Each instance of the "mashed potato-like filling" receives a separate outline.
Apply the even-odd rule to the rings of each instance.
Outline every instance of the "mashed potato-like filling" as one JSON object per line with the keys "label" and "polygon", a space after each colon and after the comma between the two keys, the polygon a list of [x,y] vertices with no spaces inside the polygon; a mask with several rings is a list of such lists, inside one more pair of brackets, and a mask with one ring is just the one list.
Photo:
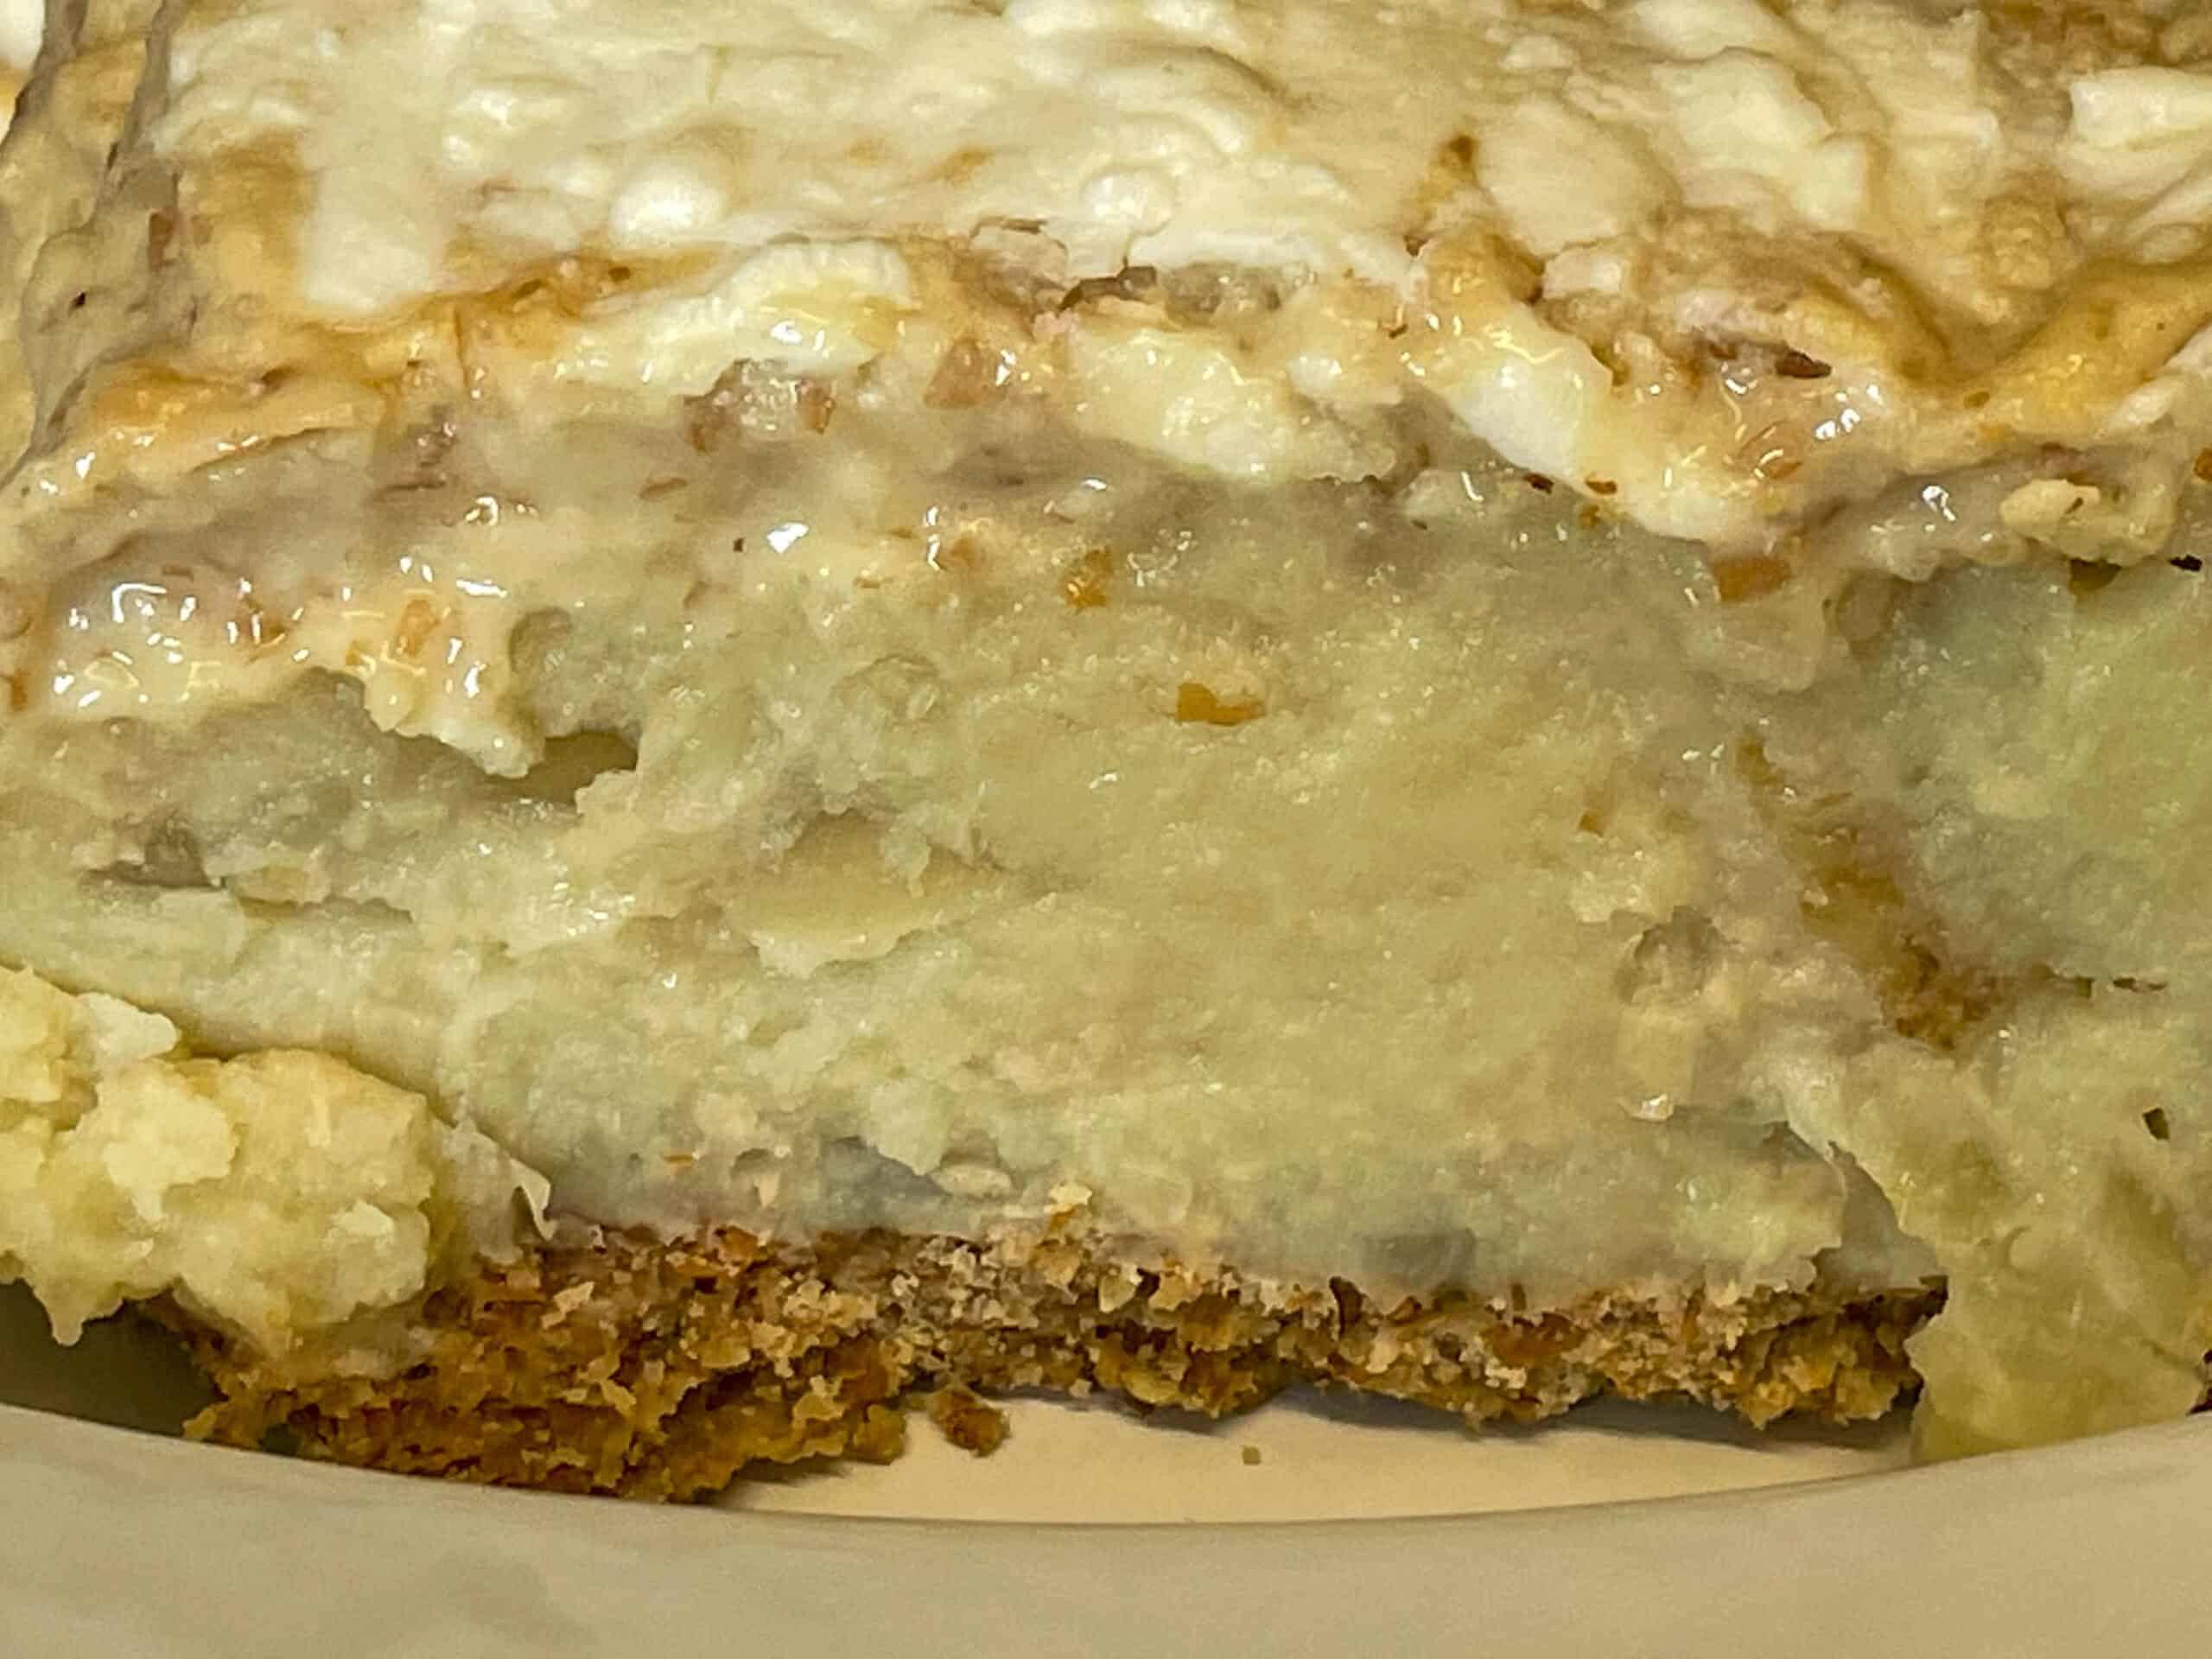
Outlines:
{"label": "mashed potato-like filling", "polygon": [[[2197,574],[2159,562],[2078,593],[2045,565],[1853,591],[1846,634],[1779,593],[1730,602],[1695,550],[1600,524],[1518,474],[1446,448],[1400,491],[1196,482],[1127,450],[976,448],[913,490],[861,408],[823,434],[735,435],[702,454],[682,436],[604,428],[493,461],[458,442],[449,483],[399,491],[302,454],[255,470],[251,512],[141,511],[138,552],[172,584],[258,535],[273,556],[307,524],[368,570],[396,544],[454,584],[551,581],[588,603],[531,606],[505,638],[499,718],[537,759],[508,777],[443,743],[382,729],[380,685],[325,671],[181,718],[10,723],[0,953],[162,1009],[220,1052],[303,1045],[449,1103],[594,1218],[984,1233],[1049,1216],[1079,1183],[1096,1224],[1197,1258],[1385,1286],[1465,1282],[1543,1298],[1686,1274],[1730,1285],[1950,1276],[1953,1306],[1922,1341],[1932,1414],[1959,1402],[1954,1444],[1992,1444],[2186,1409],[2201,1384],[2207,945],[2168,905],[2207,822],[2187,705],[2152,692],[2211,621]],[[2107,741],[2064,746],[2070,713],[2088,709]],[[1978,720],[2041,758],[1961,740]],[[899,502],[908,536],[856,537]],[[346,479],[374,505],[344,538]]]}
{"label": "mashed potato-like filling", "polygon": [[545,1185],[470,1129],[441,1123],[423,1100],[317,1053],[270,1050],[224,1061],[191,1058],[169,1020],[98,994],[71,997],[31,974],[0,970],[0,1272],[29,1280],[66,1340],[125,1301],[166,1294],[280,1358],[303,1342],[414,1301],[454,1249],[499,1250],[512,1245],[516,1196],[543,1206]]}

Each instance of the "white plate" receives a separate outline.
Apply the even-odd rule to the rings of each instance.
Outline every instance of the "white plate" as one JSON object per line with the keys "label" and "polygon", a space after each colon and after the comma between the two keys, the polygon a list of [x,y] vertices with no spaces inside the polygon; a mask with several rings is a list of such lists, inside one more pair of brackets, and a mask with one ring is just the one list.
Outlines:
{"label": "white plate", "polygon": [[[1691,1655],[1769,1649],[1827,1655],[2183,1654],[2201,1651],[2212,1623],[2212,1421],[1934,1469],[1901,1470],[1896,1435],[1749,1437],[1702,1414],[1607,1408],[1547,1431],[1468,1437],[1410,1414],[1280,1408],[1205,1432],[1135,1422],[1123,1413],[1017,1402],[1014,1437],[988,1461],[952,1452],[921,1422],[901,1464],[749,1485],[719,1513],[479,1491],[228,1452],[18,1407],[0,1409],[0,1653],[214,1659],[626,1654],[876,1653],[937,1655],[1545,1654]],[[179,1382],[167,1355],[116,1330],[65,1361],[41,1342],[20,1304],[0,1303],[0,1397],[82,1405],[115,1420],[158,1421]],[[1238,1524],[1037,1524],[1079,1516],[1125,1522],[1201,1517]]]}

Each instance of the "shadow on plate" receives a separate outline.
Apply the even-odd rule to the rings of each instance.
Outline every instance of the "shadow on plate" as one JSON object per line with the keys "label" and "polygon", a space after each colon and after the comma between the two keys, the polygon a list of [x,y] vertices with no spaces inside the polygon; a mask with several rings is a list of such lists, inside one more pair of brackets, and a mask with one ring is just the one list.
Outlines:
{"label": "shadow on plate", "polygon": [[214,1399],[209,1387],[174,1337],[156,1325],[129,1313],[96,1322],[72,1348],[54,1343],[44,1312],[26,1287],[20,1285],[0,1286],[0,1403],[59,1413],[114,1427],[175,1435],[186,1420]]}

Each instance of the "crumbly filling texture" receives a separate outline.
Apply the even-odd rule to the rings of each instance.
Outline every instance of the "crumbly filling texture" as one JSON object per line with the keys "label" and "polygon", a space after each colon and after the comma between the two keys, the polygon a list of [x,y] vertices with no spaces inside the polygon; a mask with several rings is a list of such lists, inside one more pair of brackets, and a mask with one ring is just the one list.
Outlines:
{"label": "crumbly filling texture", "polygon": [[896,1455],[908,1406],[918,1401],[955,1443],[983,1455],[1002,1441],[1005,1424],[973,1391],[1110,1392],[1141,1408],[1223,1416],[1300,1383],[1370,1392],[1434,1406],[1468,1422],[1538,1421],[1596,1395],[1697,1400],[1762,1424],[1794,1411],[1840,1423],[1879,1415],[1916,1383],[1904,1344],[1942,1297],[1928,1288],[1862,1293],[1830,1286],[1718,1299],[1694,1287],[1592,1298],[1542,1315],[1459,1294],[1377,1304],[1344,1281],[1307,1289],[1227,1273],[1140,1267],[1066,1228],[993,1244],[881,1234],[823,1237],[804,1249],[779,1249],[730,1230],[676,1242],[595,1231],[461,1278],[428,1304],[423,1357],[397,1376],[296,1377],[197,1321],[181,1325],[226,1397],[194,1422],[192,1433],[238,1446],[277,1442],[346,1463],[489,1483],[664,1499],[712,1495],[749,1465]]}
{"label": "crumbly filling texture", "polygon": [[[542,1179],[560,1213],[678,1236],[998,1238],[1076,1210],[1137,1260],[1545,1312],[1700,1284],[1727,1304],[1948,1283],[1946,1308],[1912,1340],[1928,1447],[1972,1451],[2176,1415],[2198,1398],[2212,1294],[2212,762],[2192,694],[2212,643],[2212,288],[2204,273],[2212,41],[2187,6],[1646,0],[1615,6],[906,3],[751,6],[95,1],[60,10],[0,156],[0,286],[21,302],[0,358],[0,1004],[76,1069],[67,1088],[1,1076],[2,1269],[41,1285],[64,1320],[168,1289],[247,1367],[386,1389],[445,1328],[416,1311],[467,1253],[437,1249],[447,1131],[481,1135],[491,1211]],[[385,1124],[391,1159],[339,1158],[301,1127]],[[115,1009],[163,1039],[109,1075],[95,1033]],[[168,1215],[216,1217],[252,1250],[194,1255]],[[332,1204],[285,1211],[288,1169]]]}
{"label": "crumbly filling texture", "polygon": [[523,1208],[543,1206],[546,1185],[474,1130],[442,1121],[423,1100],[317,1052],[267,1051],[223,1062],[191,1056],[170,1020],[99,995],[72,997],[33,976],[0,969],[0,1273],[31,1280],[63,1341],[127,1301],[163,1296],[265,1352],[327,1361],[349,1348],[374,1364],[407,1338],[394,1318],[453,1268],[482,1253],[512,1254]]}

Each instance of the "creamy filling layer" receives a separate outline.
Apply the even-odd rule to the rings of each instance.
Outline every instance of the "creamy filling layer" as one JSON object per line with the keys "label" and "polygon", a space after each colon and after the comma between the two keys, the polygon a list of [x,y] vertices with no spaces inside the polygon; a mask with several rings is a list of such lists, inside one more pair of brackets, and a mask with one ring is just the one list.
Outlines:
{"label": "creamy filling layer", "polygon": [[[1109,1232],[1258,1271],[1554,1296],[1651,1277],[1789,1285],[1827,1268],[1882,1283],[1949,1274],[1954,1306],[1922,1343],[1936,1376],[1953,1341],[1967,1439],[2009,1440],[2190,1404],[2207,1255],[2204,952],[2188,896],[2209,815],[2184,677],[2212,621],[2200,573],[2161,561],[2105,578],[2062,563],[1854,583],[1835,603],[1729,593],[1697,550],[1613,524],[1434,432],[1430,466],[1397,486],[1230,486],[1027,422],[952,443],[933,467],[907,413],[844,406],[817,433],[798,389],[755,386],[690,432],[615,426],[442,438],[429,476],[292,451],[136,505],[125,556],[48,637],[154,627],[249,686],[149,719],[22,714],[0,731],[0,956],[160,1009],[219,1052],[305,1046],[435,1097],[551,1180],[558,1208],[608,1219],[991,1233],[1083,1202]],[[519,615],[483,635],[497,667],[468,694],[471,588]],[[291,629],[353,627],[353,662],[287,664]],[[338,601],[318,613],[276,578],[309,542]],[[507,776],[477,763],[503,741],[530,760]],[[1784,690],[1765,671],[1787,649],[1809,657]],[[423,707],[470,723],[401,735]],[[245,568],[265,639],[237,610]]]}

